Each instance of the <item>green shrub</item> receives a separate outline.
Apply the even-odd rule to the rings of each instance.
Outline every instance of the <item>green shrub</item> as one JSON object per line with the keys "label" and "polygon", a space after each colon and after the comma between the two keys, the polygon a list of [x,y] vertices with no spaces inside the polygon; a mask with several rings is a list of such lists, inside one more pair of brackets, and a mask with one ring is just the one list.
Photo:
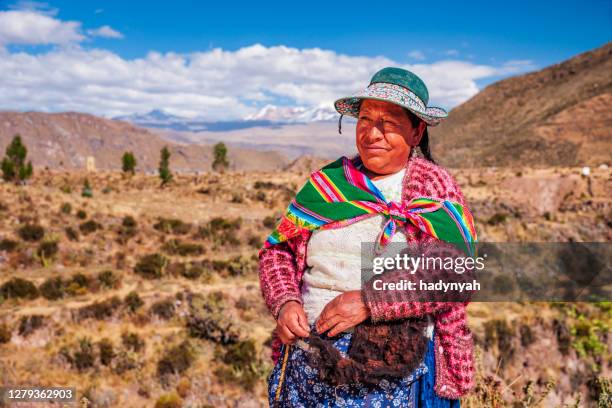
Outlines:
{"label": "green shrub", "polygon": [[66,359],[67,362],[74,368],[81,372],[94,366],[95,362],[95,354],[93,346],[90,339],[88,337],[79,338],[77,349],[72,353],[69,346],[64,346],[60,349],[59,354]]}
{"label": "green shrub", "polygon": [[52,300],[56,300],[62,298],[64,295],[64,283],[61,277],[57,276],[55,277],[51,277],[47,279],[40,285],[39,290],[41,294],[45,299]]}
{"label": "green shrub", "polygon": [[107,338],[102,338],[98,343],[99,355],[101,364],[106,366],[110,366],[115,356],[116,356],[112,342]]}
{"label": "green shrub", "polygon": [[9,298],[25,298],[34,299],[38,297],[39,295],[38,289],[36,287],[33,283],[27,280],[18,277],[14,277],[3,284],[0,288],[0,295],[6,299]]}
{"label": "green shrub", "polygon": [[77,316],[78,320],[89,318],[93,318],[99,320],[105,319],[111,317],[116,309],[121,305],[121,301],[116,295],[110,298],[103,301],[97,301],[89,305],[82,307],[78,310]]}
{"label": "green shrub", "polygon": [[199,295],[192,297],[190,301],[190,313],[187,322],[188,334],[193,337],[209,340],[222,345],[232,344],[238,341],[238,334],[232,322],[227,319],[226,305],[224,300],[223,293],[217,292],[213,292],[207,297]]}
{"label": "green shrub", "polygon": [[194,280],[197,279],[204,274],[205,270],[202,266],[197,265],[193,265],[188,268],[186,268],[182,274],[185,278]]}
{"label": "green shrub", "polygon": [[82,371],[88,368],[93,367],[95,360],[95,356],[93,348],[91,341],[87,338],[82,338],[79,343],[79,349],[74,353],[73,358],[73,365],[77,370]]}
{"label": "green shrub", "polygon": [[36,252],[37,256],[43,259],[43,264],[47,260],[51,259],[55,257],[59,250],[59,246],[58,241],[54,240],[45,240],[39,244],[38,248]]}
{"label": "green shrub", "polygon": [[155,252],[154,254],[147,255],[141,258],[134,268],[135,273],[147,279],[157,279],[161,278],[163,274],[168,263],[168,259],[164,256]]}
{"label": "green shrub", "polygon": [[171,299],[164,299],[166,300],[161,300],[154,303],[151,307],[151,313],[156,315],[163,319],[169,319],[173,317],[175,312],[175,308],[174,303]]}
{"label": "green shrub", "polygon": [[252,390],[259,380],[262,373],[260,369],[255,345],[254,341],[249,339],[232,344],[226,347],[224,351],[219,347],[216,351],[216,358],[219,359],[229,366],[228,368],[220,368],[215,371],[219,379],[225,382],[237,383],[248,390]]}
{"label": "green shrub", "polygon": [[81,295],[87,293],[87,292],[91,285],[91,279],[87,276],[81,273],[77,273],[72,276],[70,280],[66,282],[65,291],[70,295],[74,296]]}
{"label": "green shrub", "polygon": [[132,216],[128,215],[129,216],[125,216],[122,220],[122,226],[125,227],[129,228],[133,228],[137,226],[137,222],[136,221]]}
{"label": "green shrub", "polygon": [[5,324],[0,324],[0,344],[8,343],[12,337],[10,328]]}
{"label": "green shrub", "polygon": [[266,216],[263,220],[263,226],[270,229],[276,227],[277,221],[275,217],[270,216]]}
{"label": "green shrub", "polygon": [[497,350],[501,359],[500,366],[502,368],[511,363],[516,351],[512,343],[512,340],[515,336],[515,330],[505,319],[494,319],[484,323],[485,337],[484,341],[485,351],[496,345],[497,346]]}
{"label": "green shrub", "polygon": [[138,234],[137,224],[136,220],[131,216],[127,216],[123,218],[122,223],[118,230],[119,238],[120,242],[125,242],[136,235]]}
{"label": "green shrub", "polygon": [[11,252],[17,248],[18,244],[18,242],[7,238],[0,240],[0,251],[2,251]]}
{"label": "green shrub", "polygon": [[186,223],[179,219],[174,219],[160,218],[158,222],[152,227],[157,230],[166,233],[171,233],[181,235],[187,234],[191,229],[191,224]]}
{"label": "green shrub", "polygon": [[77,231],[71,227],[66,227],[65,230],[66,235],[69,240],[72,241],[78,241],[79,239],[79,235]]}
{"label": "green shrub", "polygon": [[558,344],[558,348],[562,355],[566,356],[569,354],[572,341],[572,336],[568,327],[565,320],[554,319],[552,324],[553,328]]}
{"label": "green shrub", "polygon": [[26,224],[19,228],[17,232],[20,237],[25,241],[33,242],[38,241],[43,238],[45,231],[43,227],[39,225],[35,224]]}
{"label": "green shrub", "polygon": [[273,189],[277,188],[277,185],[271,182],[263,181],[256,181],[253,185],[254,188],[257,189]]}
{"label": "green shrub", "polygon": [[102,285],[104,287],[108,289],[110,289],[118,287],[120,282],[120,278],[113,271],[109,270],[101,271],[98,275],[98,280]]}
{"label": "green shrub", "polygon": [[263,241],[260,237],[253,235],[251,235],[248,239],[248,245],[254,248],[261,248],[263,245]]}
{"label": "green shrub", "polygon": [[210,220],[208,224],[213,234],[219,232],[223,232],[236,231],[240,229],[242,225],[242,218],[238,217],[232,220],[229,220],[222,217],[215,217]]}
{"label": "green shrub", "polygon": [[183,401],[176,391],[171,392],[160,396],[156,402],[154,408],[179,408],[183,407]]}
{"label": "green shrub", "polygon": [[185,243],[177,239],[173,239],[168,241],[164,244],[162,249],[166,252],[171,255],[190,256],[195,256],[200,255],[204,253],[204,248],[202,245],[194,243]]}
{"label": "green shrub", "polygon": [[236,256],[230,260],[227,266],[227,270],[231,276],[239,276],[246,275],[252,273],[256,270],[256,264],[251,258],[247,258],[242,256]]}
{"label": "green shrub", "polygon": [[570,331],[573,337],[572,346],[576,351],[580,358],[584,358],[589,355],[590,355],[596,358],[604,353],[607,349],[605,341],[606,336],[610,331],[610,327],[604,322],[598,319],[587,319],[584,315],[580,315]]}
{"label": "green shrub", "polygon": [[123,332],[122,335],[122,342],[123,346],[127,349],[135,352],[139,352],[144,349],[145,343],[137,333],[129,332]]}
{"label": "green shrub", "polygon": [[87,212],[81,209],[79,210],[78,210],[76,214],[77,218],[81,219],[83,220],[87,218]]}
{"label": "green shrub", "polygon": [[69,282],[68,281],[69,284],[73,283],[78,285],[79,287],[88,288],[90,287],[91,283],[91,278],[86,275],[82,273],[77,273],[73,274]]}
{"label": "green shrub", "polygon": [[504,213],[496,213],[492,216],[491,216],[487,222],[490,225],[498,225],[504,223],[507,219],[508,215]]}
{"label": "green shrub", "polygon": [[214,217],[204,225],[200,227],[195,237],[201,239],[210,239],[215,243],[221,245],[239,245],[240,243],[236,236],[242,225],[242,218],[238,217],[232,220],[229,220],[222,217]]}
{"label": "green shrub", "polygon": [[129,370],[133,370],[139,367],[139,364],[131,354],[125,351],[120,351],[114,360],[113,372],[116,374],[121,375]]}
{"label": "green shrub", "polygon": [[88,179],[85,179],[84,182],[81,195],[82,197],[91,198],[93,197],[93,192],[92,188]]}
{"label": "green shrub", "polygon": [[187,340],[169,349],[163,357],[158,361],[157,368],[157,373],[159,377],[164,377],[171,374],[181,374],[187,370],[192,364],[195,359],[195,356],[191,346]]}
{"label": "green shrub", "polygon": [[125,297],[124,302],[128,308],[131,312],[134,312],[140,308],[144,303],[136,291],[132,291]]}
{"label": "green shrub", "polygon": [[249,339],[249,340],[237,342],[237,343],[229,345],[226,347],[224,355],[222,356],[222,360],[224,363],[236,366],[240,368],[247,367],[253,360],[256,355],[256,349],[254,341]]}
{"label": "green shrub", "polygon": [[39,328],[43,326],[43,316],[39,315],[33,315],[29,316],[21,316],[18,332],[20,336],[27,337],[32,333]]}
{"label": "green shrub", "polygon": [[89,220],[85,222],[81,224],[80,223],[79,229],[83,234],[87,235],[96,231],[102,229],[102,225],[93,220]]}
{"label": "green shrub", "polygon": [[70,214],[72,211],[72,205],[69,203],[63,203],[60,208],[60,211],[64,214]]}

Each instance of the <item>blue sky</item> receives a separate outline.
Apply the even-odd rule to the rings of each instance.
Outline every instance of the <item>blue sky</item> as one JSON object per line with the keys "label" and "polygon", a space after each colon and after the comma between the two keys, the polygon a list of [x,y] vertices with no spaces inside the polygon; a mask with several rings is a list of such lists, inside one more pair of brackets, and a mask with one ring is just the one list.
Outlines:
{"label": "blue sky", "polygon": [[[604,44],[612,38],[612,1],[570,2],[511,2],[494,6],[489,2],[384,2],[316,2],[210,2],[176,0],[169,2],[133,1],[76,1],[56,0],[45,3],[0,1],[0,12],[15,20],[20,17],[7,12],[30,12],[42,15],[80,34],[81,38],[64,40],[65,30],[58,34],[56,41],[44,41],[54,35],[42,33],[40,38],[31,40],[10,32],[0,27],[0,44],[11,57],[26,54],[34,58],[50,54],[79,59],[75,52],[95,65],[94,50],[100,50],[114,56],[126,65],[148,57],[153,50],[166,59],[170,54],[187,56],[183,63],[186,68],[192,61],[190,55],[210,52],[217,48],[229,54],[228,60],[238,51],[256,45],[265,48],[258,55],[274,67],[276,61],[286,61],[287,50],[282,58],[272,51],[281,45],[299,53],[314,48],[329,52],[327,65],[338,63],[346,56],[359,66],[354,78],[336,92],[352,90],[370,76],[380,64],[390,63],[410,67],[418,66],[424,76],[430,76],[433,83],[432,100],[438,91],[440,105],[450,109],[487,84],[504,77],[544,67]],[[251,90],[259,95],[245,98],[234,91],[227,93],[247,107],[250,114],[265,105],[305,108],[316,107],[315,100],[304,100],[301,96],[317,87],[317,77],[324,84],[328,66],[317,73],[316,55],[301,56],[311,58],[305,63],[309,75],[299,74],[301,61],[293,60],[296,77],[287,76],[285,87],[269,86],[271,78]],[[433,68],[429,75],[428,67],[443,61],[453,61],[472,73],[456,81],[470,80],[460,89],[451,89],[455,79]],[[41,101],[39,106],[21,94],[15,100],[14,109],[54,110],[53,99]],[[129,104],[119,102],[114,106],[83,107],[83,109],[102,114],[130,113]],[[210,105],[213,111],[223,97],[223,89],[216,89],[208,95],[216,98]],[[193,116],[198,114],[176,103],[167,110]],[[78,103],[85,103],[86,98],[81,102],[60,101],[57,107],[79,107]],[[155,85],[139,88],[137,92],[152,93]],[[473,67],[490,67],[486,73],[474,73]],[[134,111],[147,109],[141,97]],[[210,78],[202,74],[192,72],[193,80]],[[0,101],[1,109],[10,109],[11,101]],[[249,73],[254,82],[266,73]],[[92,86],[102,86],[97,80],[96,73],[92,73]],[[237,59],[236,63],[250,64],[250,59]],[[332,96],[322,92],[321,99],[329,101]],[[232,71],[234,75],[250,75],[241,71]],[[227,117],[240,116],[238,110]],[[96,32],[102,26],[111,30]],[[154,81],[153,76],[141,81]]]}

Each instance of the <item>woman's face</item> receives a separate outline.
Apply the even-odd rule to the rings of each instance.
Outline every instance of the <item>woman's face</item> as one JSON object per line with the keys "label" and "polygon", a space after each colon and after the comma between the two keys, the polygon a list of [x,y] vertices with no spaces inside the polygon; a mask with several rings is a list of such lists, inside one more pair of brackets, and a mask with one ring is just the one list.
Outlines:
{"label": "woman's face", "polygon": [[356,143],[358,151],[364,165],[369,171],[378,175],[385,175],[394,173],[401,170],[405,165],[410,153],[411,146],[418,146],[426,124],[420,120],[418,127],[413,127],[410,119],[402,107],[389,102],[365,99],[361,104],[356,130]]}

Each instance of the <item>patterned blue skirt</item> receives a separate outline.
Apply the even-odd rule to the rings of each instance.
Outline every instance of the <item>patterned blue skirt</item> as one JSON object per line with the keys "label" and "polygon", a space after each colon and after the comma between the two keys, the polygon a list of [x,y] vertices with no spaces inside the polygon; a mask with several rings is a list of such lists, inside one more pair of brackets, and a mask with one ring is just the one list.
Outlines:
{"label": "patterned blue skirt", "polygon": [[[306,352],[297,347],[291,347],[287,360],[284,379],[279,395],[278,401],[275,400],[282,368],[285,345],[281,349],[281,356],[278,361],[268,379],[268,390],[270,407],[371,407],[380,408],[384,407],[403,408],[460,408],[460,401],[442,398],[436,395],[434,390],[435,368],[434,340],[431,339],[423,362],[410,374],[400,379],[384,380],[376,387],[355,383],[349,385],[333,386],[319,380],[317,369],[309,367]],[[334,343],[334,347],[346,356],[351,341],[352,333],[343,333]]]}

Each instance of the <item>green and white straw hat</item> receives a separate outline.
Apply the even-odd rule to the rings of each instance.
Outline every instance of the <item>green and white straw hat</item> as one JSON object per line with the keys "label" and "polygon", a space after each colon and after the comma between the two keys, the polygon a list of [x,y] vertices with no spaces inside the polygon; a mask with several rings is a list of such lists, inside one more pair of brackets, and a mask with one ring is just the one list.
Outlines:
{"label": "green and white straw hat", "polygon": [[335,109],[342,115],[358,117],[361,102],[365,99],[370,99],[390,102],[408,109],[430,126],[436,126],[449,115],[443,108],[432,106],[427,106],[429,95],[426,85],[417,75],[405,69],[393,67],[386,67],[377,72],[372,78],[367,88],[354,95],[339,99],[334,102]]}

